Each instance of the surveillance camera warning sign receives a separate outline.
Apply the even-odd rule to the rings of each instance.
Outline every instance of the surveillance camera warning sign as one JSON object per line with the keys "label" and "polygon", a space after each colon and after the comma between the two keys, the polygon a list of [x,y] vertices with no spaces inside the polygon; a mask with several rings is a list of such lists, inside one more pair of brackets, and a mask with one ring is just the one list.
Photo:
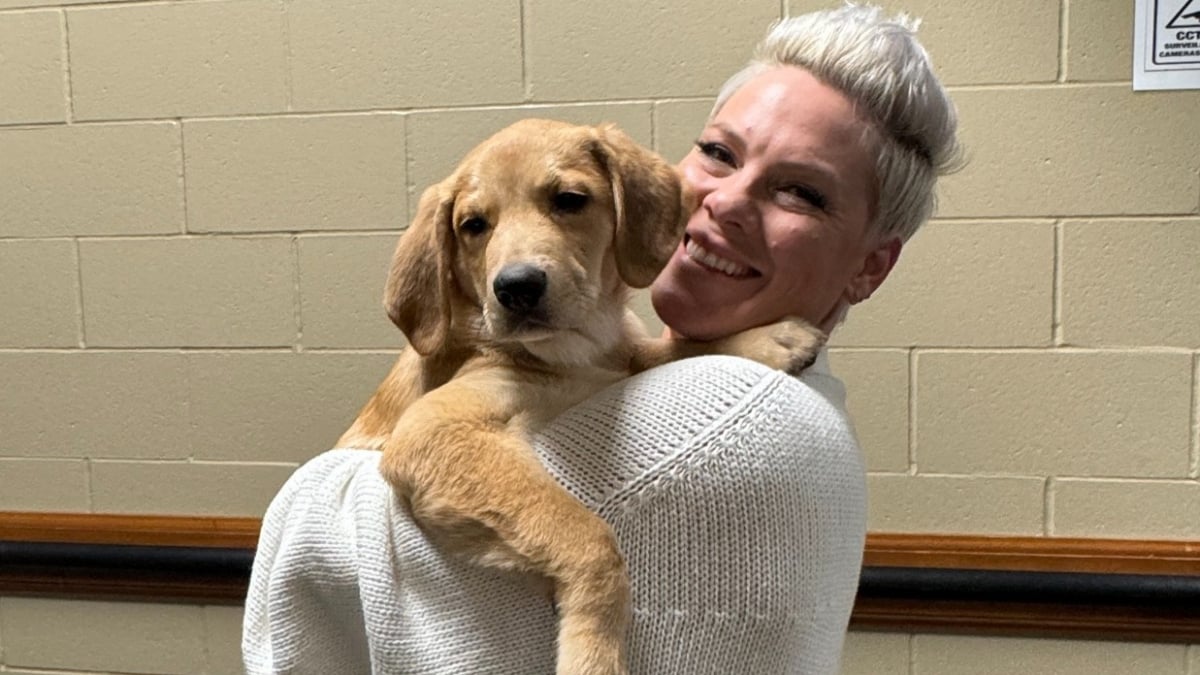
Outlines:
{"label": "surveillance camera warning sign", "polygon": [[1200,0],[1138,0],[1135,22],[1133,89],[1200,89]]}

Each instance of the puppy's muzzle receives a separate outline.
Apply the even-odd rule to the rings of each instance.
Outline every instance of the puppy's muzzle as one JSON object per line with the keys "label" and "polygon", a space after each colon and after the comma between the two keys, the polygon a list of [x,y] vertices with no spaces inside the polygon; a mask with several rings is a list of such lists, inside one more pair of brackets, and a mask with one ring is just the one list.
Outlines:
{"label": "puppy's muzzle", "polygon": [[527,314],[538,308],[547,288],[547,274],[541,269],[526,262],[504,266],[493,281],[493,291],[496,298],[505,309],[518,314]]}

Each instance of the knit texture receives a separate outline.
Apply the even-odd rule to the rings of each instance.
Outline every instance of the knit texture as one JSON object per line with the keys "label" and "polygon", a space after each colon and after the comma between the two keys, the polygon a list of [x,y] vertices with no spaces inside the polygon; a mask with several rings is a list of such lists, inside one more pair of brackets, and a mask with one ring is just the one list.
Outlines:
{"label": "knit texture", "polygon": [[[798,380],[738,358],[706,357],[666,365],[612,386],[558,418],[535,442],[543,462],[569,491],[611,523],[629,564],[635,615],[629,644],[632,674],[836,674],[860,570],[866,518],[864,468],[844,407],[844,391],[823,357]],[[553,674],[557,621],[543,584],[527,576],[479,568],[433,547],[379,475],[377,452],[337,448],[304,464],[278,493],[265,516],[246,606],[242,653],[248,673],[344,674]]]}

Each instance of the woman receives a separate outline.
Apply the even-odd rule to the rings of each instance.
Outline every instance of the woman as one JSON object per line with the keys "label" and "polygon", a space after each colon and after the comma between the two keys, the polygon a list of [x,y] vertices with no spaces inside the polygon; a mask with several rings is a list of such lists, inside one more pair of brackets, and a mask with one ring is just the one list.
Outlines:
{"label": "woman", "polygon": [[[798,380],[738,359],[714,357],[675,363],[621,383],[561,417],[538,441],[543,460],[565,486],[612,523],[630,567],[635,609],[629,663],[633,673],[836,673],[859,572],[865,528],[864,472],[838,381],[830,375],[823,357]],[[749,66],[729,80],[682,171],[701,199],[680,247],[652,288],[652,300],[670,335],[706,340],[796,314],[832,331],[850,306],[867,298],[887,278],[905,241],[931,215],[935,180],[957,161],[955,114],[907,20],[889,21],[875,8],[850,7],[788,19],[772,29]],[[266,518],[247,605],[243,647],[248,673],[552,673],[556,619],[542,589],[530,588],[530,580],[486,571],[441,554],[395,504],[375,469],[378,453],[336,449],[303,466],[276,498]]]}

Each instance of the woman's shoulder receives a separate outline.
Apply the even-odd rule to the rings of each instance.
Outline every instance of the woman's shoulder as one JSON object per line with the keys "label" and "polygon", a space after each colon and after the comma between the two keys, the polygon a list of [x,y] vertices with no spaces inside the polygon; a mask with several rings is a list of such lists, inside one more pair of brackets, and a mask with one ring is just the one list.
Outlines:
{"label": "woman's shoulder", "polygon": [[845,386],[830,371],[827,352],[822,349],[814,362],[798,376],[791,376],[746,358],[724,355],[714,355],[695,357],[667,364],[638,375],[616,386],[629,388],[675,392],[682,390],[715,389],[722,394],[721,399],[726,401],[769,394],[777,396],[794,398],[797,403],[828,404],[844,415],[845,399]]}
{"label": "woman's shoulder", "polygon": [[863,471],[859,449],[844,407],[841,385],[818,360],[811,372],[798,379],[744,359],[725,356],[705,356],[664,365],[618,383],[563,414],[536,439],[535,446],[547,467],[579,498],[597,510],[631,490],[639,490],[648,482],[676,479],[710,467],[740,465],[748,471],[786,468],[801,481],[807,473],[841,473],[856,479]]}

